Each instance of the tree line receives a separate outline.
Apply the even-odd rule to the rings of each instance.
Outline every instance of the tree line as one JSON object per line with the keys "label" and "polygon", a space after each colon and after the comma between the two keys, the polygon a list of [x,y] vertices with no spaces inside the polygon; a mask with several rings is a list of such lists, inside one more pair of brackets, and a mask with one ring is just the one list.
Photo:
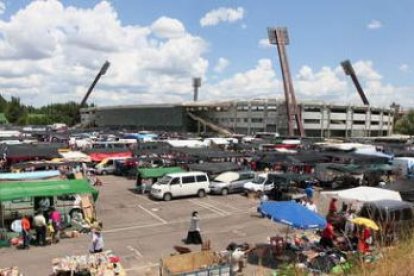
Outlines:
{"label": "tree line", "polygon": [[19,125],[48,125],[56,123],[64,123],[70,126],[80,123],[80,113],[79,115],[80,104],[72,101],[72,102],[51,104],[40,107],[34,107],[30,105],[22,104],[19,97],[13,97],[8,101],[0,94],[0,113],[4,114],[10,124]]}

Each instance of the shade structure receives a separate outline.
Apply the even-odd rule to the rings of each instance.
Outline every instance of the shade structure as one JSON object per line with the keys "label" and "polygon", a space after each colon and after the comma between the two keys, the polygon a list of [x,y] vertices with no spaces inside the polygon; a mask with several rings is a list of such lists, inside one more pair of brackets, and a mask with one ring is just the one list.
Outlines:
{"label": "shade structure", "polygon": [[267,217],[274,221],[293,227],[293,228],[306,230],[311,229],[321,229],[325,228],[327,223],[325,218],[320,215],[293,201],[266,201],[261,204],[259,208],[259,212],[266,217]]}
{"label": "shade structure", "polygon": [[88,181],[83,179],[78,180],[65,180],[49,181],[27,182],[2,182],[0,185],[0,202],[5,201],[10,201],[16,199],[31,197],[36,197],[57,196],[69,194],[92,194],[96,201],[99,192],[92,187],[90,185]]}
{"label": "shade structure", "polygon": [[61,174],[59,170],[50,170],[46,171],[36,171],[32,172],[14,173],[1,173],[0,176],[0,181],[11,180],[29,180],[44,179],[48,178],[57,177]]}
{"label": "shade structure", "polygon": [[385,189],[372,187],[361,186],[355,188],[343,190],[328,192],[321,193],[330,197],[335,197],[340,199],[344,201],[352,201],[367,202],[381,200],[393,200],[402,201],[401,195],[397,191],[393,191]]}
{"label": "shade structure", "polygon": [[184,171],[182,168],[178,167],[161,167],[157,168],[139,168],[138,171],[139,175],[140,173],[141,178],[145,179],[152,178],[158,178],[170,173],[182,172]]}

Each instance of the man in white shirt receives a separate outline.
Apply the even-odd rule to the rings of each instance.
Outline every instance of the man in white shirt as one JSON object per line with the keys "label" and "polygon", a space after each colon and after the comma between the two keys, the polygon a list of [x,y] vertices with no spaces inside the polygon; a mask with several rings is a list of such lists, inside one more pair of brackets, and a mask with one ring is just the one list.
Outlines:
{"label": "man in white shirt", "polygon": [[36,233],[36,240],[38,244],[39,245],[44,246],[46,243],[46,220],[44,216],[41,212],[39,212],[34,216],[33,221],[33,225],[35,229]]}
{"label": "man in white shirt", "polygon": [[308,209],[316,213],[318,212],[316,204],[314,203],[312,199],[309,199],[307,203],[305,205]]}

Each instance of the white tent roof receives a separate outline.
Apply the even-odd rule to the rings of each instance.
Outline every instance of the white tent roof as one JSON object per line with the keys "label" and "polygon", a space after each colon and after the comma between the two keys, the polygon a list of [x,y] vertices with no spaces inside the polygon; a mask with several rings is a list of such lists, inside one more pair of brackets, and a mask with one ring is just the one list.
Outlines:
{"label": "white tent roof", "polygon": [[372,201],[383,200],[392,200],[403,201],[399,193],[395,191],[379,188],[362,186],[360,187],[337,191],[325,192],[321,193],[329,197],[335,197],[344,201],[368,202]]}
{"label": "white tent roof", "polygon": [[80,162],[89,162],[91,161],[89,156],[79,151],[69,151],[67,152],[61,152],[59,153],[65,161]]}
{"label": "white tent roof", "polygon": [[195,148],[206,148],[206,145],[202,142],[198,140],[166,140],[167,143],[173,147],[177,147],[182,148],[180,147]]}

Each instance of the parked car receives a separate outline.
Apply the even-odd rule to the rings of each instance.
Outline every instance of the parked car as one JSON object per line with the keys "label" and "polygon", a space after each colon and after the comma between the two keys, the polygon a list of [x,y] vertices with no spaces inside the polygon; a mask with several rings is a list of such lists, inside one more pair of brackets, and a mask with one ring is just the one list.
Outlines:
{"label": "parked car", "polygon": [[210,193],[217,194],[226,195],[230,193],[243,192],[244,190],[244,184],[247,182],[253,181],[255,177],[255,173],[252,171],[242,171],[238,172],[226,172],[222,173],[217,176],[211,181],[210,188]]}
{"label": "parked car", "polygon": [[128,158],[126,157],[111,157],[103,159],[100,163],[98,163],[95,167],[95,173],[99,175],[115,174],[114,173],[116,168],[115,163],[115,161],[120,160],[124,160]]}
{"label": "parked car", "polygon": [[204,197],[209,191],[210,182],[206,173],[202,172],[185,172],[183,173],[171,173],[166,175],[153,184],[151,190],[151,197],[158,199],[162,199],[168,201],[176,197],[196,195],[200,197]]}
{"label": "parked car", "polygon": [[269,192],[273,189],[274,185],[274,183],[271,178],[270,180],[268,172],[263,174],[260,174],[256,176],[253,180],[248,182],[244,184],[243,188],[245,193],[252,193],[250,192],[258,193]]}

